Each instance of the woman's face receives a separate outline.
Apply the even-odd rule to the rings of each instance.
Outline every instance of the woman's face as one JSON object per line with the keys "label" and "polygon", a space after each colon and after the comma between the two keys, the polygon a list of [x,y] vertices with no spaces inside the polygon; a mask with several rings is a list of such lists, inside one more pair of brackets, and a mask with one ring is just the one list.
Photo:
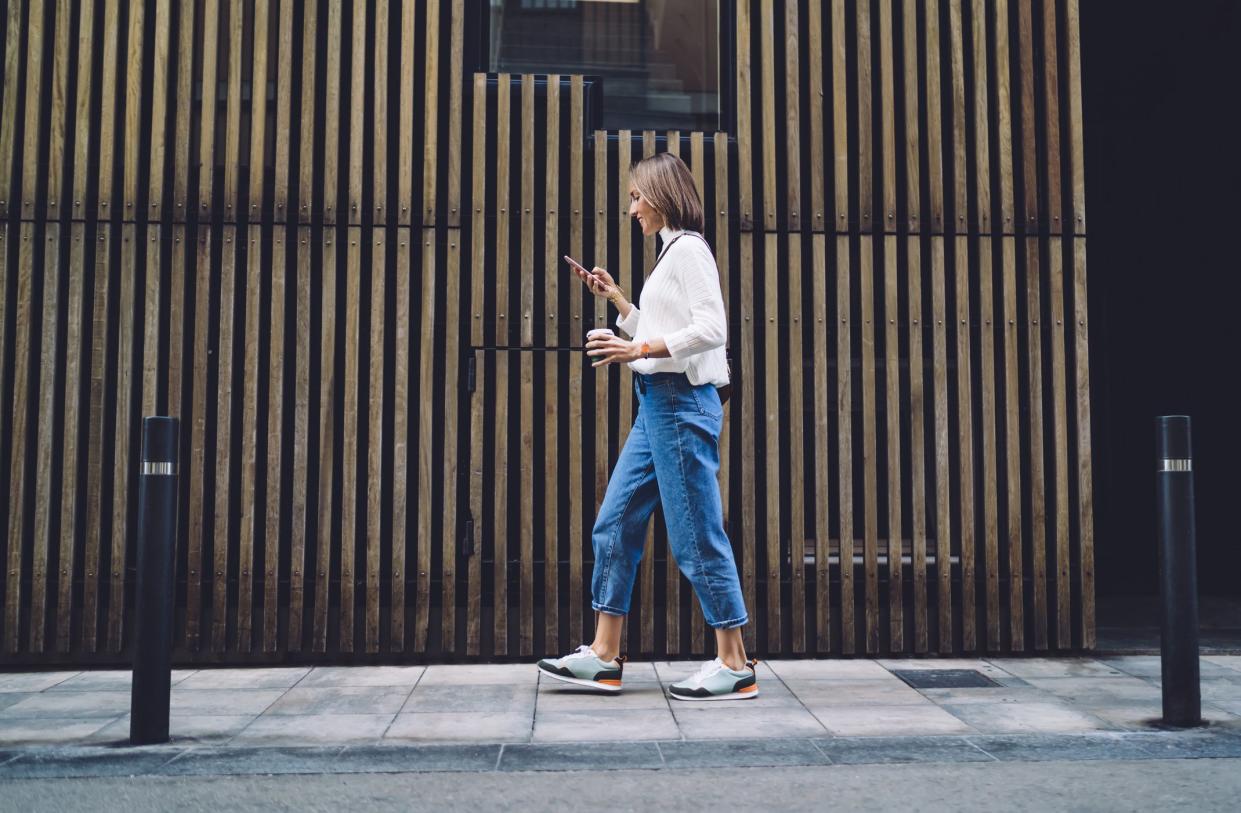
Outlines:
{"label": "woman's face", "polygon": [[664,220],[657,210],[653,208],[647,200],[632,183],[629,190],[630,200],[629,214],[637,220],[644,236],[654,236],[665,225]]}

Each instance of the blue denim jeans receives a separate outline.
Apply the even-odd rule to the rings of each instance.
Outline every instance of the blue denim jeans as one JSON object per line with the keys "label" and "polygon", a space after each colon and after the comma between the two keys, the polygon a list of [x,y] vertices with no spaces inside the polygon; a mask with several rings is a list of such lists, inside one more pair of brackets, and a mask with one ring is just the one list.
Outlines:
{"label": "blue denim jeans", "polygon": [[593,529],[594,568],[592,580],[593,609],[615,615],[627,614],[645,542],[647,524],[658,500],[662,505],[672,555],[695,590],[708,626],[723,629],[742,626],[748,620],[733,552],[725,532],[717,475],[719,468],[718,440],[722,425],[722,407],[714,385],[691,386],[684,374],[676,373],[634,374],[640,407],[612,474]]}

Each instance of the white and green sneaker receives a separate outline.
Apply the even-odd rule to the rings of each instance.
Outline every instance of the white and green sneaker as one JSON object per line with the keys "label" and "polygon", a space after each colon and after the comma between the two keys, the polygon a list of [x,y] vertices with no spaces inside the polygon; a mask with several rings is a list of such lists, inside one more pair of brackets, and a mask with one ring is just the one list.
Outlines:
{"label": "white and green sneaker", "polygon": [[621,692],[623,664],[626,658],[622,655],[610,662],[603,662],[588,645],[580,645],[576,651],[558,659],[541,659],[537,665],[542,674],[569,683],[614,693]]}
{"label": "white and green sneaker", "polygon": [[687,701],[705,701],[749,699],[759,696],[755,669],[758,659],[747,660],[742,671],[735,671],[727,667],[718,657],[717,658],[704,664],[695,675],[672,684],[670,688],[671,696],[675,699]]}

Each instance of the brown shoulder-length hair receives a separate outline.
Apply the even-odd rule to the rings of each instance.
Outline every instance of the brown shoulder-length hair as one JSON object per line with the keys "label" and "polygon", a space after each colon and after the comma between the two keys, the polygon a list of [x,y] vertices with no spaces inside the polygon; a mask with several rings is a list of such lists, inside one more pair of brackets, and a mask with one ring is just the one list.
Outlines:
{"label": "brown shoulder-length hair", "polygon": [[663,218],[667,226],[673,229],[703,232],[704,219],[702,203],[692,175],[684,162],[677,156],[666,152],[644,158],[633,165],[631,171],[631,181],[638,191]]}

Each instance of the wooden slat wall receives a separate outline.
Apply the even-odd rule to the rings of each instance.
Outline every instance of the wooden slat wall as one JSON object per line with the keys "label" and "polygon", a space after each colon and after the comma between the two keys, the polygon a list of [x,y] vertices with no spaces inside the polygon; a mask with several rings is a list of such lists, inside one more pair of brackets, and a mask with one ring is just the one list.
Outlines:
{"label": "wooden slat wall", "polygon": [[[627,212],[630,162],[665,149],[687,160],[702,193],[730,316],[729,350],[739,388],[726,409],[720,484],[747,606],[746,646],[755,653],[834,654],[1070,650],[1094,646],[1094,583],[1080,52],[1077,0],[744,0],[736,6],[735,118],[714,133],[597,130],[589,78],[475,73],[470,46],[480,5],[460,0],[97,2],[9,0],[0,16],[0,464],[13,474],[0,497],[5,663],[116,662],[129,653],[140,416],[155,412],[179,415],[184,432],[176,645],[183,661],[518,658],[561,652],[591,637],[592,522],[637,408],[628,369],[594,370],[581,352],[585,331],[617,316],[569,277],[562,253],[608,269],[637,297],[660,244],[639,238]],[[634,655],[688,656],[713,652],[713,639],[657,519],[647,539],[626,640]]]}

